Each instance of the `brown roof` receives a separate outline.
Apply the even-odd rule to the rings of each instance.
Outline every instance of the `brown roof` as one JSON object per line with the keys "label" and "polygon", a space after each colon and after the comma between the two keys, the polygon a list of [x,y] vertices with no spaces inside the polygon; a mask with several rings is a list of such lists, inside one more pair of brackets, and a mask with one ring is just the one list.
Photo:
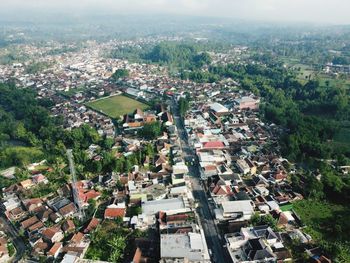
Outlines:
{"label": "brown roof", "polygon": [[[33,199],[28,199],[23,201],[24,205],[25,205],[26,209],[30,211],[35,209],[36,207],[41,205],[43,201],[41,200],[43,199],[37,198],[31,198]],[[31,207],[32,206],[34,207]]]}
{"label": "brown roof", "polygon": [[96,218],[92,218],[88,225],[84,231],[84,233],[88,233],[95,229],[98,225],[99,224],[99,220]]}
{"label": "brown roof", "polygon": [[38,222],[32,225],[28,228],[29,231],[33,231],[41,228],[45,226],[44,225],[41,221],[38,221]]}
{"label": "brown roof", "polygon": [[32,225],[39,221],[37,217],[36,216],[32,216],[34,217],[31,217],[21,222],[21,224],[22,228],[26,229]]}
{"label": "brown roof", "polygon": [[18,216],[22,215],[22,214],[26,212],[20,207],[17,207],[8,212],[11,214],[11,215],[15,217]]}
{"label": "brown roof", "polygon": [[43,220],[44,219],[48,219],[50,214],[54,212],[49,208],[45,208],[45,210],[43,210],[38,213],[38,217]]}
{"label": "brown roof", "polygon": [[58,243],[54,243],[50,250],[48,251],[48,255],[53,256],[58,252],[56,251],[59,251],[62,247],[62,243],[60,242],[56,242]]}
{"label": "brown roof", "polygon": [[57,232],[60,232],[60,229],[57,227],[49,227],[51,228],[47,228],[42,232],[42,236],[48,238],[46,239],[50,239],[51,240]]}
{"label": "brown roof", "polygon": [[62,225],[62,230],[65,231],[70,231],[75,229],[75,226],[73,221],[69,219],[70,220],[65,221]]}
{"label": "brown roof", "polygon": [[84,236],[84,234],[80,232],[77,232],[77,233],[73,235],[70,241],[71,243],[75,244],[79,244],[82,240]]}
{"label": "brown roof", "polygon": [[137,248],[134,255],[133,260],[132,262],[137,263],[141,263],[142,261],[141,262],[142,256],[142,252],[140,248]]}
{"label": "brown roof", "polygon": [[38,252],[47,250],[49,246],[48,243],[41,241],[39,242],[37,242],[34,246],[34,250]]}
{"label": "brown roof", "polygon": [[33,185],[33,183],[31,179],[28,179],[21,181],[20,184],[23,188],[27,188]]}
{"label": "brown roof", "polygon": [[76,208],[74,204],[73,203],[69,203],[69,204],[59,209],[60,214],[63,216],[65,216],[71,213],[74,213],[76,210]]}

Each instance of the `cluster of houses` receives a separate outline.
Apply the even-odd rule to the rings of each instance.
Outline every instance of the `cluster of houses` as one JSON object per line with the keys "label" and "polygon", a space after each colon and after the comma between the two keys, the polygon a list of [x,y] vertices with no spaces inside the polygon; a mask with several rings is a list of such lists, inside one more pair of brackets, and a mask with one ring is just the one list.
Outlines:
{"label": "cluster of houses", "polygon": [[[42,256],[57,258],[60,253],[74,253],[77,255],[83,255],[86,251],[89,245],[90,241],[87,234],[93,230],[99,222],[95,220],[91,220],[84,228],[77,231],[74,220],[78,215],[77,205],[74,201],[72,190],[72,184],[63,185],[56,193],[51,193],[44,198],[27,198],[26,190],[33,186],[25,180],[19,183],[3,189],[3,196],[1,204],[1,209],[7,218],[18,230],[26,239],[31,248],[31,255],[38,258]],[[87,207],[90,199],[98,200],[101,194],[90,187],[87,182],[79,181],[76,186],[83,207]]]}
{"label": "cluster of houses", "polygon": [[[292,262],[292,256],[289,249],[285,244],[294,239],[300,240],[303,244],[312,246],[311,237],[302,230],[303,226],[298,216],[292,208],[293,201],[304,199],[302,195],[293,191],[288,176],[291,172],[289,162],[279,155],[278,147],[269,147],[273,141],[274,136],[278,130],[274,125],[267,125],[260,120],[258,115],[259,99],[248,93],[236,92],[224,93],[220,90],[216,91],[212,88],[210,97],[204,100],[200,99],[191,102],[191,108],[187,114],[184,121],[189,143],[195,151],[198,159],[202,179],[208,192],[212,214],[219,226],[223,227],[225,233],[226,247],[233,262]],[[250,220],[256,215],[263,216],[272,216],[277,223],[275,231],[267,225],[257,226],[249,226]],[[316,256],[312,255],[314,262],[331,262],[322,253]]]}
{"label": "cluster of houses", "polygon": [[[189,145],[195,152],[198,160],[202,183],[208,196],[209,207],[216,224],[223,234],[226,248],[233,262],[292,262],[292,256],[286,244],[288,240],[296,239],[309,246],[308,254],[316,262],[330,262],[318,249],[312,249],[312,238],[304,232],[299,217],[291,208],[294,201],[302,199],[301,195],[293,191],[288,179],[291,172],[288,161],[280,156],[278,145],[273,139],[280,130],[276,125],[263,123],[259,117],[260,98],[241,90],[238,83],[232,79],[223,80],[218,83],[200,84],[169,77],[165,68],[154,65],[130,63],[121,60],[101,58],[100,51],[136,43],[120,42],[97,43],[91,42],[80,51],[56,55],[49,54],[45,58],[53,64],[42,74],[25,74],[25,65],[0,66],[1,80],[5,81],[11,77],[17,78],[18,85],[34,87],[41,98],[50,98],[54,103],[51,114],[64,117],[64,128],[71,129],[88,123],[101,134],[114,139],[113,153],[118,159],[138,154],[151,144],[152,153],[142,157],[141,163],[126,172],[101,174],[95,178],[62,185],[59,190],[40,198],[32,198],[28,194],[32,188],[49,183],[46,175],[51,169],[42,172],[30,169],[31,177],[2,190],[1,209],[8,220],[16,227],[27,242],[33,258],[45,257],[64,262],[81,262],[91,244],[91,234],[106,220],[119,220],[131,230],[138,229],[142,231],[153,229],[157,233],[152,237],[134,239],[135,250],[131,260],[135,263],[148,262],[211,262],[212,258],[197,211],[198,205],[193,195],[188,166],[175,123],[169,107],[162,105],[155,111],[136,109],[122,118],[122,132],[118,137],[111,119],[86,107],[82,103],[107,95],[124,93],[142,100],[150,101],[156,98],[177,99],[189,94],[192,99],[189,110],[184,119],[184,123]],[[154,140],[144,141],[138,138],[136,131],[155,121],[160,121],[165,131]],[[252,226],[250,222],[257,214],[262,217],[271,216],[277,221],[275,229],[268,225]],[[130,76],[116,82],[111,82],[110,77],[117,68],[127,68],[130,72]],[[93,202],[102,213],[94,213],[85,219],[84,225],[76,226],[83,211],[87,211]],[[98,145],[91,145],[86,151],[92,162],[101,160]],[[0,235],[0,260],[8,254],[5,244],[7,239]],[[213,54],[215,60],[229,62],[233,56],[222,54]],[[245,52],[246,48],[242,47],[232,51],[236,55]],[[101,197],[104,190],[108,192],[108,196]]]}

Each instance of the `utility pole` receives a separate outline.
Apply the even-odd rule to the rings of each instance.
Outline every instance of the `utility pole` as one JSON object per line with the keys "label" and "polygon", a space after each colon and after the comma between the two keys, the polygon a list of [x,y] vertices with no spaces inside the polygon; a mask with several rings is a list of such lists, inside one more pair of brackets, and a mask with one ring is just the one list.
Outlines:
{"label": "utility pole", "polygon": [[75,204],[78,210],[78,215],[80,220],[84,218],[84,211],[82,208],[82,203],[80,199],[79,194],[76,183],[76,176],[74,163],[72,151],[73,150],[69,149],[67,151],[67,155],[69,163],[70,172],[72,177],[72,181],[73,199]]}

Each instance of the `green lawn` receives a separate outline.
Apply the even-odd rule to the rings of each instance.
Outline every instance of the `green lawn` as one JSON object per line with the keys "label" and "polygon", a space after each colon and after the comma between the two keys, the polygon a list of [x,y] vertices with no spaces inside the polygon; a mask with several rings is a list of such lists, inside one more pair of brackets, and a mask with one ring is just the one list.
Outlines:
{"label": "green lawn", "polygon": [[281,206],[280,207],[280,208],[283,212],[287,211],[291,211],[293,208],[293,204],[289,204]]}
{"label": "green lawn", "polygon": [[103,99],[99,99],[91,102],[88,102],[86,105],[109,116],[113,118],[117,118],[121,116],[122,115],[127,114],[132,112],[136,109],[139,108],[143,110],[147,108],[149,106],[145,104],[134,99],[121,95],[116,95],[118,96],[114,96]]}

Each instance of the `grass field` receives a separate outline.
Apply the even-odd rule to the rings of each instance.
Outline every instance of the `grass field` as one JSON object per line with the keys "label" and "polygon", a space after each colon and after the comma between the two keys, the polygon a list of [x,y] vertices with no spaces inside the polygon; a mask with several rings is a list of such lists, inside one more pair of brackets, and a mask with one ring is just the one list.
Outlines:
{"label": "grass field", "polygon": [[109,116],[113,118],[118,118],[119,116],[133,112],[136,108],[139,108],[143,110],[147,108],[149,106],[139,101],[138,101],[122,95],[116,95],[118,96],[114,96],[89,102],[86,105]]}
{"label": "grass field", "polygon": [[293,204],[289,204],[281,206],[280,207],[280,208],[283,212],[287,211],[291,211],[293,208]]}

